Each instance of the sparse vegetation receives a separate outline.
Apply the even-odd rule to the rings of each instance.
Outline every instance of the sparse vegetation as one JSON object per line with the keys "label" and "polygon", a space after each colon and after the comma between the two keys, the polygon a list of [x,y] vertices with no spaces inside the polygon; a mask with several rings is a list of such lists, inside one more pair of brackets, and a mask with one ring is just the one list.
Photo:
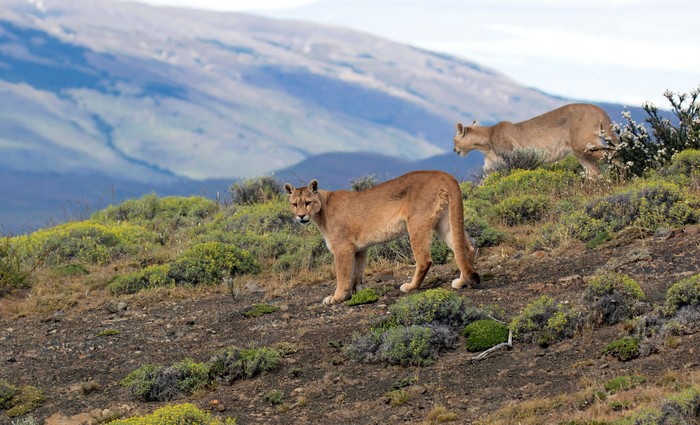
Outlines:
{"label": "sparse vegetation", "polygon": [[238,183],[233,184],[230,189],[233,202],[237,205],[249,205],[271,201],[277,199],[281,196],[283,185],[278,179],[273,176],[263,176],[246,179]]}
{"label": "sparse vegetation", "polygon": [[0,411],[4,410],[6,415],[11,418],[19,417],[28,414],[41,406],[44,402],[46,398],[43,391],[33,386],[23,386],[19,388],[12,385],[7,381],[0,379]]}
{"label": "sparse vegetation", "polygon": [[672,315],[685,306],[696,307],[700,307],[700,274],[698,274],[682,280],[674,284],[668,291],[666,296],[665,311],[667,315]]}

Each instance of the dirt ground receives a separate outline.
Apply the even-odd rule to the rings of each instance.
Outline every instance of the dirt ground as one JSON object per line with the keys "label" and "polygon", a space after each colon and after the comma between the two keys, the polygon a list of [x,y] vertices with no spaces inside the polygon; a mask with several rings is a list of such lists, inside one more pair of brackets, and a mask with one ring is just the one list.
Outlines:
{"label": "dirt ground", "polygon": [[[409,279],[413,269],[408,266],[367,276],[367,286],[378,288],[392,287],[377,303],[354,307],[321,305],[321,300],[333,291],[334,283],[329,281],[297,288],[282,296],[270,298],[252,282],[235,299],[224,288],[181,299],[170,298],[141,300],[139,296],[107,302],[99,307],[80,312],[60,311],[48,317],[0,318],[0,377],[16,385],[33,385],[43,390],[48,398],[32,415],[42,424],[79,424],[120,411],[129,415],[149,413],[167,403],[137,402],[117,383],[130,372],[145,363],[172,364],[187,357],[206,362],[221,348],[231,345],[247,347],[289,342],[299,350],[283,357],[279,371],[251,379],[237,381],[175,402],[191,402],[218,415],[236,417],[239,424],[380,424],[421,423],[433,407],[442,406],[457,415],[457,423],[470,423],[508,404],[580,390],[582,382],[636,372],[653,379],[668,371],[700,370],[700,334],[681,337],[680,346],[625,363],[601,355],[602,347],[627,334],[621,325],[592,330],[545,349],[532,344],[516,343],[512,349],[500,350],[477,362],[463,347],[444,353],[432,367],[409,367],[354,363],[343,356],[342,349],[356,332],[366,331],[369,316],[387,313],[387,307],[402,295],[396,288]],[[476,269],[487,278],[479,287],[461,290],[476,304],[498,304],[510,318],[520,313],[525,305],[543,294],[574,303],[581,297],[586,280],[602,267],[626,273],[636,278],[649,298],[659,301],[673,282],[700,271],[700,236],[694,231],[667,238],[648,237],[617,246],[607,246],[587,251],[582,245],[556,257],[544,252],[503,258],[499,252],[481,252]],[[434,267],[429,274],[430,287],[448,287],[457,268],[452,264]],[[241,313],[258,302],[278,306],[276,313],[248,319]],[[400,407],[387,403],[384,395],[395,387],[405,385],[410,399]],[[272,389],[283,392],[283,407],[270,405],[263,396]],[[119,330],[119,335],[97,336],[105,329]],[[10,423],[10,419],[0,412],[0,423]]]}

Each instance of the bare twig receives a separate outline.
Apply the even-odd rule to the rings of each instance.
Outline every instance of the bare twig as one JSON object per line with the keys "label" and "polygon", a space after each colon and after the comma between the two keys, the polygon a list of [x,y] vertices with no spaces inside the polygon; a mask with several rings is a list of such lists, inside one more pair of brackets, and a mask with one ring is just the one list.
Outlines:
{"label": "bare twig", "polygon": [[487,356],[491,353],[505,347],[510,348],[514,347],[513,346],[512,341],[512,330],[509,330],[508,342],[501,343],[481,353],[475,357],[471,359],[472,361],[481,360]]}

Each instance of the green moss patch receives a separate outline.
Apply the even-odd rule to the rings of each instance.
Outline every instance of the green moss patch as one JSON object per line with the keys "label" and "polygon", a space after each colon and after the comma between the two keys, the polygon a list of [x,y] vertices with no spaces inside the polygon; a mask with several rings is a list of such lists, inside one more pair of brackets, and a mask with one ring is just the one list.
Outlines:
{"label": "green moss patch", "polygon": [[376,291],[372,288],[364,288],[353,295],[350,300],[346,301],[346,305],[351,306],[373,303],[378,301],[379,297]]}
{"label": "green moss patch", "polygon": [[244,311],[243,315],[250,318],[259,317],[268,314],[270,314],[278,310],[278,308],[274,306],[265,304],[256,304]]}
{"label": "green moss patch", "polygon": [[464,328],[463,334],[466,340],[466,349],[471,352],[483,351],[501,343],[507,342],[509,333],[509,329],[507,325],[501,323],[494,320],[485,319],[475,321],[471,323]]}
{"label": "green moss patch", "polygon": [[527,342],[534,342],[544,347],[560,340],[573,337],[580,324],[580,313],[565,304],[559,302],[546,295],[527,305],[523,312],[512,320],[510,327],[515,339]]}
{"label": "green moss patch", "polygon": [[624,376],[620,376],[609,380],[604,383],[604,388],[608,393],[613,394],[622,391],[626,391],[646,382],[648,380],[644,377],[639,375],[626,375]]}

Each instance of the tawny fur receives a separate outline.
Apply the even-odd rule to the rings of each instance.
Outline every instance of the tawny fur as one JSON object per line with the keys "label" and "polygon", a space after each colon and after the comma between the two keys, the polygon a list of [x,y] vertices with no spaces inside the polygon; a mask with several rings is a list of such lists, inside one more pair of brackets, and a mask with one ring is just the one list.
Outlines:
{"label": "tawny fur", "polygon": [[373,245],[393,240],[405,235],[409,236],[416,264],[416,270],[412,281],[401,286],[402,291],[407,292],[419,288],[432,264],[430,246],[434,230],[453,251],[461,276],[452,282],[453,288],[459,289],[468,281],[479,283],[479,276],[472,267],[474,251],[464,230],[462,197],[458,182],[450,175],[440,171],[415,171],[360,192],[348,191],[327,191],[318,189],[318,182],[313,179],[307,187],[296,188],[289,183],[285,184],[292,211],[299,222],[308,223],[311,219],[317,224],[327,246],[334,255],[337,284],[334,294],[323,299],[325,304],[336,304],[347,300],[358,285],[362,283],[367,257],[367,249]]}
{"label": "tawny fur", "polygon": [[588,177],[597,177],[601,174],[596,163],[605,155],[602,150],[592,151],[589,146],[602,146],[600,132],[602,131],[616,142],[617,137],[611,130],[611,120],[604,110],[594,105],[586,104],[570,104],[531,119],[517,123],[504,121],[492,126],[464,126],[460,123],[457,124],[457,133],[454,138],[454,151],[462,156],[475,149],[485,154],[484,170],[489,171],[501,158],[502,153],[520,147],[532,147],[544,150],[547,154],[546,163],[555,162],[572,153],[583,166]]}

